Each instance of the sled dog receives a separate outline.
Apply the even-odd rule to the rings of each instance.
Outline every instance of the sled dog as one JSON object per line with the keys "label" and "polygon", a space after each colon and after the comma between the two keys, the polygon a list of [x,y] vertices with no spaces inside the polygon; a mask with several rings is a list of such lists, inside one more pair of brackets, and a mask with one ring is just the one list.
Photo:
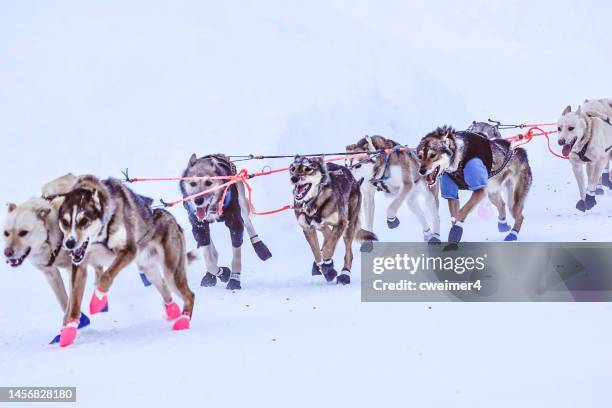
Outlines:
{"label": "sled dog", "polygon": [[[268,248],[259,237],[251,221],[251,212],[246,196],[243,184],[239,182],[231,185],[223,198],[224,188],[218,188],[229,180],[214,178],[235,175],[236,169],[227,156],[220,154],[207,155],[199,158],[193,153],[182,176],[187,177],[201,177],[201,179],[185,180],[180,181],[180,189],[184,197],[201,194],[183,203],[189,217],[194,237],[199,247],[203,247],[203,253],[206,266],[206,273],[201,282],[201,286],[215,286],[218,278],[223,282],[227,284],[226,288],[230,290],[241,289],[241,250],[245,224],[252,244],[259,258],[265,261],[272,256]],[[210,229],[209,224],[214,222],[224,222],[230,232],[233,254],[231,269],[218,266],[218,254],[210,235]],[[219,213],[220,207],[222,208],[222,214]]]}
{"label": "sled dog", "polygon": [[[387,224],[389,228],[396,228],[401,224],[396,214],[404,201],[417,217],[423,230],[424,240],[433,243],[440,243],[440,223],[439,214],[438,185],[428,186],[418,172],[419,164],[412,152],[405,150],[395,141],[379,136],[366,136],[357,142],[346,147],[346,152],[380,152],[363,158],[348,158],[347,165],[355,179],[360,181],[365,219],[365,229],[373,232],[373,221],[375,206],[375,192],[381,192],[388,196],[393,198],[387,209]],[[425,203],[426,216],[419,200],[422,196]]]}
{"label": "sled dog", "polygon": [[[312,270],[313,275],[323,275],[329,283],[337,277],[337,283],[344,284],[350,284],[350,273],[353,259],[352,242],[356,239],[360,241],[376,241],[377,237],[371,232],[365,230],[360,227],[359,216],[361,201],[360,185],[346,167],[331,163],[325,163],[321,157],[311,158],[296,156],[289,168],[290,178],[293,188],[294,210],[298,223],[301,227],[313,253],[314,259]],[[342,235],[344,239],[345,249],[344,265],[340,276],[334,268],[333,257],[337,243]],[[322,232],[324,239],[322,247],[319,246],[317,230]]]}
{"label": "sled dog", "polygon": [[[607,122],[612,124],[612,99],[585,99],[582,108],[585,114],[589,116],[598,117]],[[612,190],[612,180],[610,179],[609,168],[609,163],[607,163],[603,170],[600,183],[596,189],[596,195],[604,195],[603,185]]]}
{"label": "sled dog", "polygon": [[[603,109],[595,107],[590,102],[588,114],[580,105],[574,113],[569,105],[565,108],[558,122],[558,142],[563,148],[563,155],[569,158],[578,186],[580,198],[576,205],[577,209],[584,212],[593,208],[597,203],[595,198],[597,186],[602,172],[610,160],[612,141],[612,122]],[[586,166],[586,185],[584,170]]]}
{"label": "sled dog", "polygon": [[[108,310],[108,292],[117,274],[134,261],[161,293],[164,300],[167,318],[174,321],[173,330],[188,329],[194,303],[194,294],[188,287],[186,275],[187,256],[183,231],[171,214],[165,210],[151,210],[152,200],[134,193],[116,179],[100,180],[90,174],[79,178],[71,191],[65,195],[58,214],[59,226],[63,237],[62,245],[72,262],[71,287],[64,327],[60,336],[60,346],[70,345],[76,337],[76,321],[79,317],[86,278],[87,261],[99,264],[111,264],[107,269],[96,277],[96,288],[90,302],[90,313],[94,314]],[[183,310],[173,301],[169,288],[180,296],[183,302]],[[108,260],[98,248],[112,253],[112,257]]]}
{"label": "sled dog", "polygon": [[[481,200],[487,195],[499,212],[498,230],[506,233],[510,228],[506,221],[506,204],[502,197],[502,190],[507,191],[507,205],[515,221],[511,231],[505,238],[506,242],[516,240],[524,219],[523,208],[532,180],[532,175],[526,152],[523,148],[512,149],[510,143],[505,140],[491,140],[475,133],[456,131],[451,127],[444,126],[424,136],[418,145],[417,152],[420,167],[419,172],[426,180],[429,185],[433,185],[440,179],[442,197],[448,200],[449,209],[453,222],[449,234],[448,242],[460,242],[463,231],[463,223],[468,215]],[[472,196],[461,209],[457,193],[459,189],[472,190]]]}

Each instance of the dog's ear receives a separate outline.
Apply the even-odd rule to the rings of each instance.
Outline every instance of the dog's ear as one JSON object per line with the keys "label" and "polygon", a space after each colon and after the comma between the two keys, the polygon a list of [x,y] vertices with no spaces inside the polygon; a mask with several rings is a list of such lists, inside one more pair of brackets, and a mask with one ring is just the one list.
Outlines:
{"label": "dog's ear", "polygon": [[580,104],[577,110],[576,109],[576,114],[580,115],[582,114],[582,110]]}
{"label": "dog's ear", "polygon": [[101,212],[102,210],[102,206],[99,191],[96,189],[94,189],[92,193],[92,198],[96,209]]}
{"label": "dog's ear", "polygon": [[14,211],[17,207],[18,206],[14,203],[6,203],[7,207],[8,213],[10,213]]}
{"label": "dog's ear", "polygon": [[189,166],[193,166],[197,161],[197,157],[195,153],[193,153],[190,158],[189,161]]}
{"label": "dog's ear", "polygon": [[368,150],[373,151],[377,150],[376,149],[374,145],[371,137],[367,135],[366,134],[365,138],[368,144]]}
{"label": "dog's ear", "polygon": [[44,221],[46,220],[51,210],[48,208],[40,208],[42,209],[38,209],[36,213],[37,213],[38,218]]}
{"label": "dog's ear", "polygon": [[571,112],[571,105],[568,105],[564,110],[563,109],[562,116],[567,114]]}

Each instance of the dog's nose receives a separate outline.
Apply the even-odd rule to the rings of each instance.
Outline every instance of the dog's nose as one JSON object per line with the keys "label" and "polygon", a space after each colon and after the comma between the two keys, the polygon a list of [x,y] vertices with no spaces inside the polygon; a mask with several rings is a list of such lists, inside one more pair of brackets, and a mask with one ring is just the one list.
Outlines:
{"label": "dog's nose", "polygon": [[204,202],[204,198],[201,196],[199,196],[194,198],[194,203],[199,206],[203,204]]}
{"label": "dog's nose", "polygon": [[419,169],[419,173],[421,176],[425,176],[427,172],[425,168],[421,168]]}
{"label": "dog's nose", "polygon": [[4,249],[4,255],[7,257],[12,257],[14,254],[14,250],[12,248],[8,247]]}
{"label": "dog's nose", "polygon": [[76,240],[73,238],[69,238],[65,243],[66,248],[69,249],[73,249],[76,245]]}
{"label": "dog's nose", "polygon": [[293,176],[292,175],[291,180],[293,183],[297,183],[299,181],[299,177],[297,176]]}

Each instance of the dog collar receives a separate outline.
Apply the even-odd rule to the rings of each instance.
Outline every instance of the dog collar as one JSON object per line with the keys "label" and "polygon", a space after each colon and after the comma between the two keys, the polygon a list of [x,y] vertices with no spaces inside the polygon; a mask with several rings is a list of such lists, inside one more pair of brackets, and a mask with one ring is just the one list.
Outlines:
{"label": "dog collar", "polygon": [[47,262],[47,267],[49,267],[53,265],[61,249],[62,241],[61,243],[61,239],[57,247],[56,248],[51,250],[48,263]]}

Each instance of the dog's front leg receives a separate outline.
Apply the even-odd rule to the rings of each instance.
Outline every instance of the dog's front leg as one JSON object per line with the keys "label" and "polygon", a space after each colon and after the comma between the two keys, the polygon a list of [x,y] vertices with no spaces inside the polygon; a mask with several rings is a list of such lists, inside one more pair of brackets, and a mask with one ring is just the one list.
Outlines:
{"label": "dog's front leg", "polygon": [[68,307],[68,297],[62,277],[60,272],[58,268],[54,267],[41,267],[40,269],[43,273],[55,295],[58,302],[65,315]]}
{"label": "dog's front leg", "polygon": [[[485,187],[472,192],[472,194],[466,204],[458,210],[459,202],[458,200],[449,200],[449,208],[451,211],[451,215],[455,212],[456,213],[455,222],[449,232],[448,241],[454,243],[460,242],[462,237],[463,229],[462,224],[470,213],[486,195]],[[456,201],[456,203],[451,203],[452,201]]]}
{"label": "dog's front leg", "polygon": [[72,264],[71,279],[71,292],[64,320],[64,325],[60,334],[60,346],[65,347],[73,343],[76,338],[81,312],[81,307],[85,286],[87,274],[87,266],[84,264],[77,266]]}
{"label": "dog's front leg", "polygon": [[592,163],[587,163],[587,168],[588,182],[586,195],[585,200],[585,206],[588,211],[597,204],[595,198],[597,186],[599,182],[602,172],[607,163],[607,157],[596,161]]}
{"label": "dog's front leg", "polygon": [[269,259],[272,255],[269,249],[258,235],[253,225],[251,218],[251,213],[248,200],[245,191],[243,183],[237,183],[236,186],[238,192],[241,215],[243,220],[252,245],[259,258],[263,260]]}
{"label": "dog's front leg", "polygon": [[135,245],[129,243],[125,248],[119,249],[115,249],[116,256],[108,269],[100,275],[98,285],[95,290],[90,301],[90,313],[93,314],[108,311],[108,292],[117,274],[135,259],[138,251]]}
{"label": "dog's front leg", "polygon": [[337,272],[334,268],[333,261],[333,256],[338,242],[346,227],[346,221],[342,221],[331,228],[331,230],[324,232],[324,240],[322,248],[322,256],[321,271],[327,281],[330,282],[337,276]]}
{"label": "dog's front leg", "polygon": [[[399,192],[393,199],[389,205],[387,209],[387,224],[390,229],[396,228],[401,224],[397,216],[398,209],[405,200],[412,186],[408,186],[407,188],[401,188]],[[421,217],[419,218],[423,218],[422,213],[420,211]]]}
{"label": "dog's front leg", "polygon": [[320,248],[317,232],[314,228],[310,227],[304,227],[303,230],[304,235],[310,247],[313,254],[314,260],[311,270],[312,276],[321,275],[320,267],[319,266],[321,263],[321,246]]}
{"label": "dog's front leg", "polygon": [[586,195],[585,176],[584,171],[584,165],[580,162],[572,161],[572,169],[574,173],[578,186],[580,195],[580,200],[577,202],[576,207],[579,210],[583,212],[586,211],[586,205],[585,201]]}

